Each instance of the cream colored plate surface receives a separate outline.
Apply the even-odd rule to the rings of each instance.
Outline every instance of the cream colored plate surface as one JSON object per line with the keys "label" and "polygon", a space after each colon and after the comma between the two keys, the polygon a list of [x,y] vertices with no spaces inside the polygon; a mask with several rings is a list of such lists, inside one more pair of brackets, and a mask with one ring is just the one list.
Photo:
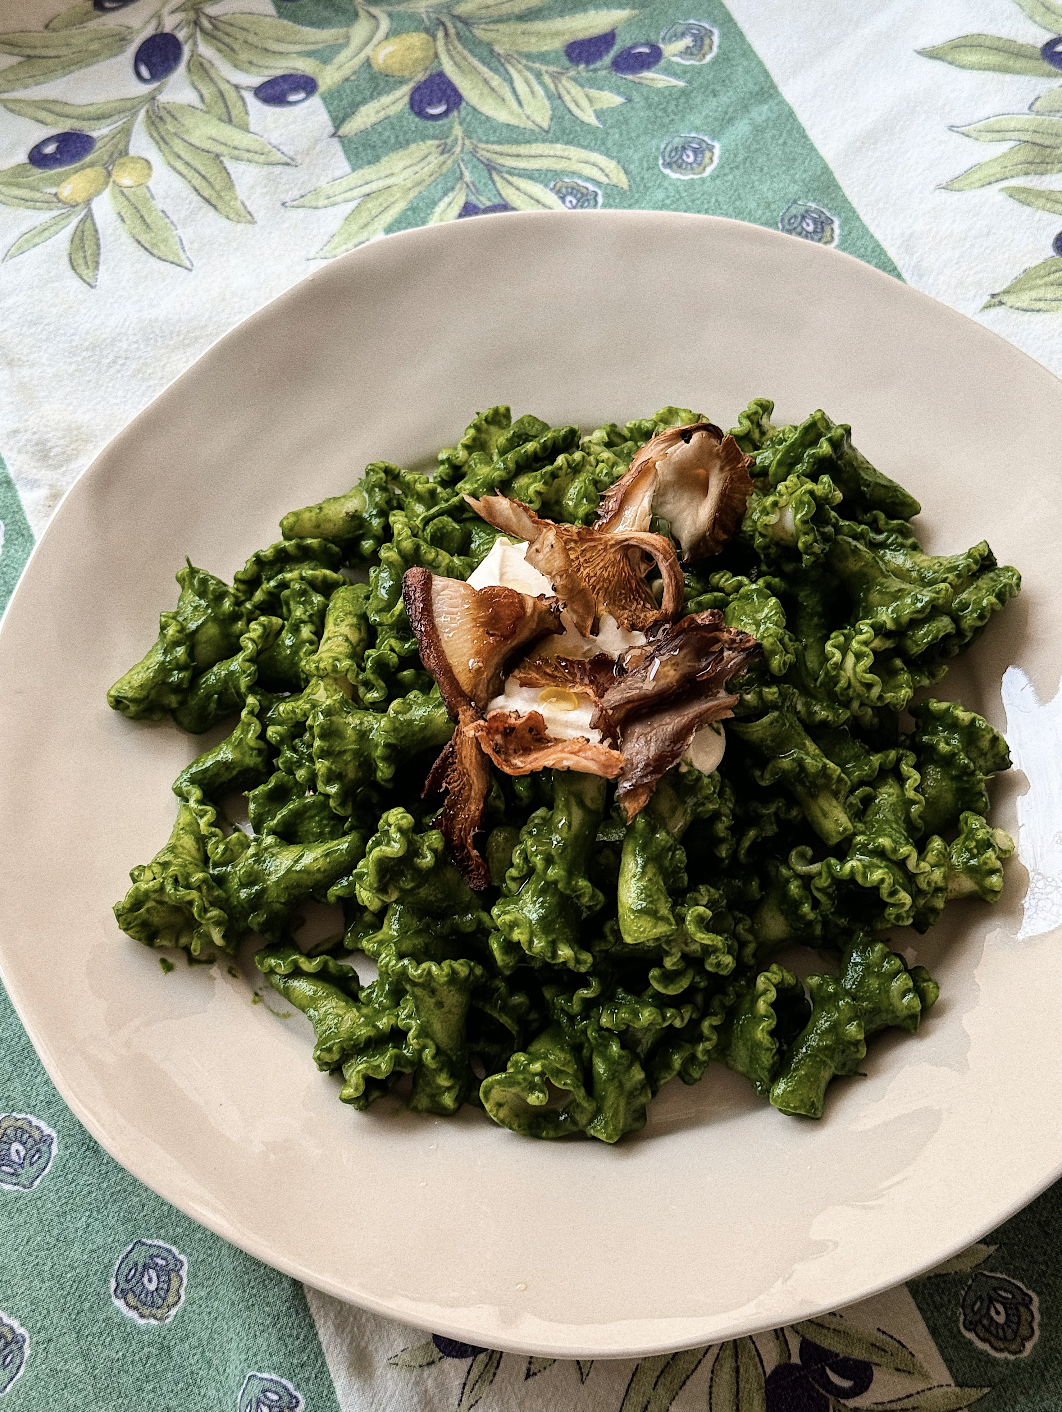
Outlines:
{"label": "cream colored plate surface", "polygon": [[[475,1344],[560,1356],[642,1355],[778,1325],[854,1300],[931,1266],[1024,1204],[1062,1171],[1062,1029],[1057,1022],[1058,913],[1047,882],[1021,933],[1029,867],[1062,876],[1050,790],[1058,790],[1058,751],[1044,745],[1055,690],[1062,656],[1057,453],[1062,383],[979,326],[848,257],[790,238],[720,219],[645,213],[546,213],[461,222],[389,237],[320,270],[216,345],[111,444],[69,494],[30,563],[0,635],[0,903],[2,976],[50,1074],[79,1117],[118,1161],[185,1212],[252,1253],[329,1293]],[[147,860],[167,836],[175,810],[170,781],[201,746],[169,726],[136,726],[107,710],[104,690],[151,642],[183,556],[226,577],[275,533],[283,511],[344,489],[370,458],[410,463],[455,440],[474,411],[503,400],[555,422],[621,420],[674,401],[730,425],[750,397],[764,394],[791,420],[819,406],[853,425],[858,446],[923,500],[922,531],[933,550],[955,551],[988,535],[1000,559],[1024,570],[1025,591],[949,680],[950,691],[1003,727],[1001,679],[1012,664],[1027,675],[1007,678],[1031,786],[1015,773],[996,785],[997,822],[1023,833],[1001,905],[956,904],[929,938],[904,937],[942,980],[943,998],[917,1039],[875,1038],[864,1078],[836,1083],[822,1123],[783,1118],[721,1067],[692,1090],[673,1083],[653,1106],[646,1132],[611,1149],[591,1141],[544,1145],[506,1133],[469,1108],[453,1121],[404,1114],[389,1099],[360,1115],[337,1102],[335,1081],[312,1068],[308,1025],[251,1005],[252,970],[234,980],[223,967],[162,974],[157,956],[118,933],[111,912],[132,864]]]}

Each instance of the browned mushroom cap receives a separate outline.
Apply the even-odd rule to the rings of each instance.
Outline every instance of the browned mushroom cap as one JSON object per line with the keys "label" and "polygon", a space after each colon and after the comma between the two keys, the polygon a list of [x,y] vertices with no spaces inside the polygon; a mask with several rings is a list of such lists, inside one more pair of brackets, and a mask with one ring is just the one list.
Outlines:
{"label": "browned mushroom cap", "polygon": [[726,626],[721,613],[711,610],[688,617],[663,631],[639,666],[622,677],[604,695],[591,723],[619,727],[624,762],[617,793],[630,822],[650,798],[659,777],[680,760],[700,726],[729,717],[738,698],[725,692],[728,681],[742,672],[760,648],[749,634]]}
{"label": "browned mushroom cap", "polygon": [[443,791],[446,795],[444,806],[434,823],[450,845],[458,870],[473,889],[482,890],[489,883],[489,869],[475,847],[475,834],[479,831],[486,797],[490,784],[490,762],[481,750],[467,720],[460,725],[436,761],[424,786],[423,796]]}
{"label": "browned mushroom cap", "polygon": [[748,469],[752,459],[743,454],[734,439],[709,422],[668,429],[650,440],[635,457],[627,473],[604,494],[595,527],[612,533],[648,529],[651,513],[668,521],[672,535],[681,548],[684,561],[690,561],[717,554],[738,529],[753,487]]}
{"label": "browned mushroom cap", "polygon": [[[522,503],[499,495],[477,499],[464,497],[482,518],[502,531],[529,542],[525,561],[549,578],[579,633],[585,636],[597,631],[601,613],[610,613],[624,630],[644,630],[656,622],[675,620],[684,601],[684,583],[672,543],[664,536],[623,529],[605,535],[594,528],[544,520]],[[659,607],[644,580],[652,561],[656,563],[663,580],[663,597]]]}
{"label": "browned mushroom cap", "polygon": [[549,736],[542,713],[532,711],[525,714],[514,712],[493,712],[485,718],[473,722],[469,728],[476,736],[482,749],[501,770],[510,775],[524,775],[544,769],[567,770],[600,775],[606,778],[615,778],[624,766],[621,752],[583,737],[562,740]]}
{"label": "browned mushroom cap", "polygon": [[478,713],[500,689],[505,663],[543,635],[563,632],[557,600],[533,598],[506,587],[492,586],[477,590],[462,581],[435,575],[423,568],[410,568],[403,577],[403,598],[424,664],[435,680],[451,715],[458,719],[470,706]]}

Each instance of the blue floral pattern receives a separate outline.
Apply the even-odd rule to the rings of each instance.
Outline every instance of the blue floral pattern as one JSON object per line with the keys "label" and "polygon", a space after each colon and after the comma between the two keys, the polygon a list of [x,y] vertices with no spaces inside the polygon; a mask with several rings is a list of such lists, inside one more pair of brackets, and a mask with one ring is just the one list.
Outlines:
{"label": "blue floral pattern", "polygon": [[123,1252],[116,1265],[112,1283],[112,1297],[117,1309],[140,1324],[163,1324],[171,1321],[183,1302],[186,1286],[187,1262],[184,1256],[172,1246],[158,1241],[137,1239]]}
{"label": "blue floral pattern", "polygon": [[794,200],[786,208],[779,219],[778,228],[784,233],[825,245],[835,245],[839,238],[839,220],[823,208],[811,202]]}
{"label": "blue floral pattern", "polygon": [[54,1131],[40,1119],[32,1115],[12,1113],[0,1115],[0,1190],[19,1192],[29,1191],[36,1187],[51,1165],[58,1148],[58,1139]]}
{"label": "blue floral pattern", "polygon": [[301,1412],[304,1406],[304,1398],[289,1381],[277,1375],[258,1372],[248,1372],[238,1398],[238,1412]]}
{"label": "blue floral pattern", "polygon": [[666,139],[661,148],[659,160],[660,169],[667,175],[679,179],[688,179],[706,176],[717,164],[719,153],[719,143],[701,134],[678,134]]}
{"label": "blue floral pattern", "polygon": [[0,1310],[0,1396],[7,1393],[22,1373],[29,1355],[29,1336],[17,1321]]}

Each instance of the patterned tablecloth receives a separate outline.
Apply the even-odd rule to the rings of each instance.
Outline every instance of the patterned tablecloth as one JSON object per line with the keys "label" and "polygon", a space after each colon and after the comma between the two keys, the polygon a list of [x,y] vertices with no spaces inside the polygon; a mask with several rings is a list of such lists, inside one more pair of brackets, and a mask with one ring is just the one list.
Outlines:
{"label": "patterned tablecloth", "polygon": [[[251,0],[9,0],[0,23],[0,229],[3,338],[0,344],[0,606],[63,493],[102,445],[217,337],[324,260],[395,229],[518,208],[660,208],[735,216],[849,252],[963,310],[1062,373],[1062,204],[1062,0],[803,0],[654,0],[638,9],[607,9],[567,0]],[[595,1412],[821,1412],[876,1407],[908,1412],[1062,1407],[1062,1189],[1050,1191],[983,1242],[929,1275],[841,1314],[749,1339],[636,1362],[556,1362],[475,1348],[387,1322],[304,1288],[213,1237],[141,1186],[101,1151],[58,1099],[8,1003],[0,996],[0,1395],[4,1409],[287,1412],[415,1408]],[[961,1202],[964,1172],[950,1176]]]}

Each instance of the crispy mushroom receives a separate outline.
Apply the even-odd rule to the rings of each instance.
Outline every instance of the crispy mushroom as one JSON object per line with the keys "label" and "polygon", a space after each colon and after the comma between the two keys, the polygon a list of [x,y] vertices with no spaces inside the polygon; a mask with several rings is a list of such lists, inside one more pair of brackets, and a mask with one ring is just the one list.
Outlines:
{"label": "crispy mushroom", "polygon": [[490,781],[490,765],[470,727],[501,686],[506,662],[546,634],[563,632],[557,600],[530,597],[508,588],[492,586],[477,590],[463,582],[438,576],[423,568],[407,569],[403,579],[403,597],[424,665],[433,676],[449,712],[458,724],[453,737],[435,762],[424,787],[424,796],[443,791],[446,797],[436,824],[451,846],[458,867],[472,888],[483,889],[489,880],[489,870],[474,846]]}
{"label": "crispy mushroom", "polygon": [[498,585],[476,590],[464,582],[435,575],[423,568],[410,568],[403,577],[403,598],[424,664],[436,681],[450,714],[457,719],[469,705],[480,712],[500,688],[506,662],[543,636],[563,632],[557,600],[531,597]]}
{"label": "crispy mushroom", "polygon": [[[673,621],[681,610],[684,596],[684,583],[673,545],[667,537],[624,528],[605,534],[598,529],[542,519],[521,502],[498,495],[480,498],[464,497],[470,506],[486,521],[505,533],[524,540],[530,545],[524,561],[549,578],[580,635],[596,634],[602,613],[611,614],[622,629],[643,631],[656,622]],[[663,596],[659,607],[644,579],[654,561],[663,579]]]}
{"label": "crispy mushroom", "polygon": [[536,711],[521,713],[496,711],[470,725],[482,749],[501,770],[510,775],[524,775],[547,768],[595,774],[614,779],[623,767],[623,756],[619,751],[584,737],[557,739],[549,736],[543,715]]}
{"label": "crispy mushroom", "polygon": [[652,513],[668,521],[672,535],[678,543],[687,562],[718,554],[740,525],[753,486],[748,469],[752,459],[742,453],[734,439],[709,422],[669,428],[651,439],[634,458],[627,473],[604,494],[594,528],[612,533],[648,530]]}
{"label": "crispy mushroom", "polygon": [[647,803],[660,777],[682,758],[700,727],[729,717],[738,698],[725,690],[729,681],[743,671],[759,650],[759,643],[747,633],[726,626],[721,613],[711,610],[687,617],[662,632],[638,667],[627,673],[605,692],[591,724],[619,728],[624,763],[617,792],[629,822]]}

